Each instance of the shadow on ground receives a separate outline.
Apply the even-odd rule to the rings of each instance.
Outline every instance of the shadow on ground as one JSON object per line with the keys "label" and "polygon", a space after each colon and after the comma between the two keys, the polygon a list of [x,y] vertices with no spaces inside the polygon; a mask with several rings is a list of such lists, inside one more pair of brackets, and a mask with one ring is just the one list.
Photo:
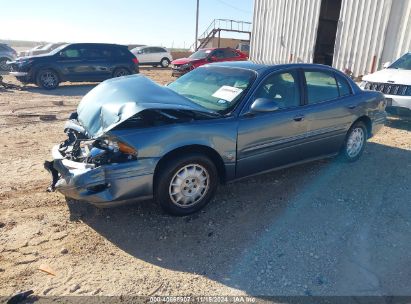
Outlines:
{"label": "shadow on ground", "polygon": [[410,295],[411,265],[411,203],[411,152],[376,144],[369,144],[362,159],[355,163],[342,163],[336,160],[322,161],[283,170],[220,187],[217,197],[202,212],[183,218],[167,216],[151,201],[129,206],[98,211],[92,206],[69,203],[72,220],[81,219],[108,240],[134,257],[164,268],[203,275],[224,285],[241,290],[253,295]]}
{"label": "shadow on ground", "polygon": [[387,121],[386,126],[393,128],[398,129],[409,131],[411,131],[411,117],[389,117]]}
{"label": "shadow on ground", "polygon": [[91,84],[90,83],[84,84],[76,84],[74,85],[62,83],[60,86],[53,90],[48,90],[42,89],[38,87],[30,86],[25,87],[25,91],[52,96],[78,96],[82,97],[86,94],[98,84],[99,83],[95,83]]}

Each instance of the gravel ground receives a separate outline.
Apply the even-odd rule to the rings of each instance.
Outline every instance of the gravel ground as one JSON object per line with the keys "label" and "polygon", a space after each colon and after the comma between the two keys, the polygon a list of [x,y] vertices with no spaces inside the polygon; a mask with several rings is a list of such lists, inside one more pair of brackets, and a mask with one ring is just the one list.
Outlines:
{"label": "gravel ground", "polygon": [[[100,210],[84,203],[68,202],[58,193],[45,193],[50,178],[42,167],[42,161],[49,158],[51,147],[64,138],[63,125],[69,113],[73,111],[80,100],[95,84],[67,84],[56,90],[44,91],[29,85],[24,91],[0,90],[0,265],[0,295],[10,295],[19,290],[33,289],[36,295],[255,295],[411,295],[411,121],[391,119],[381,132],[370,141],[362,158],[357,163],[347,164],[332,160],[320,161],[248,179],[220,187],[216,198],[200,213],[184,218],[177,218],[166,215],[151,201],[110,209]],[[146,69],[142,72],[161,84],[171,81],[170,70]],[[44,268],[54,275],[48,274],[38,268]],[[49,121],[50,115],[55,115],[57,119]],[[14,82],[10,76],[5,81]]]}

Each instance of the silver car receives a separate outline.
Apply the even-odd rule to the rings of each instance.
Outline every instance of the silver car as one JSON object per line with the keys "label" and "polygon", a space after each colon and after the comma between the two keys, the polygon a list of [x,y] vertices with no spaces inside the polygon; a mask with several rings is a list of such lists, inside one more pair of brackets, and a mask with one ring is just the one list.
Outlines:
{"label": "silver car", "polygon": [[15,60],[17,56],[17,52],[12,48],[6,44],[0,44],[0,71],[7,71],[11,68],[7,65],[7,61],[11,61]]}

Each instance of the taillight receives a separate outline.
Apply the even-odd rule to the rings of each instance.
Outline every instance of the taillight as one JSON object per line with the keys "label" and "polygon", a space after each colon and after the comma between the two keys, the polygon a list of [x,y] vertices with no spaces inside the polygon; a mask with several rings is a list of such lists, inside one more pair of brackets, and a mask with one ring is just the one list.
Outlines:
{"label": "taillight", "polygon": [[137,58],[135,57],[133,57],[132,60],[134,64],[139,64],[139,62]]}

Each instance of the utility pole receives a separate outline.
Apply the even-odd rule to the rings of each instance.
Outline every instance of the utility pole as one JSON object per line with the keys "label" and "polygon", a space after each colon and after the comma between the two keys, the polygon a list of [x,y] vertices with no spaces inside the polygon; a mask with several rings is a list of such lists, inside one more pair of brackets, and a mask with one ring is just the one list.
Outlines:
{"label": "utility pole", "polygon": [[198,32],[199,16],[199,0],[197,0],[196,18],[196,25],[195,42],[195,50],[193,51],[197,51],[198,36]]}

